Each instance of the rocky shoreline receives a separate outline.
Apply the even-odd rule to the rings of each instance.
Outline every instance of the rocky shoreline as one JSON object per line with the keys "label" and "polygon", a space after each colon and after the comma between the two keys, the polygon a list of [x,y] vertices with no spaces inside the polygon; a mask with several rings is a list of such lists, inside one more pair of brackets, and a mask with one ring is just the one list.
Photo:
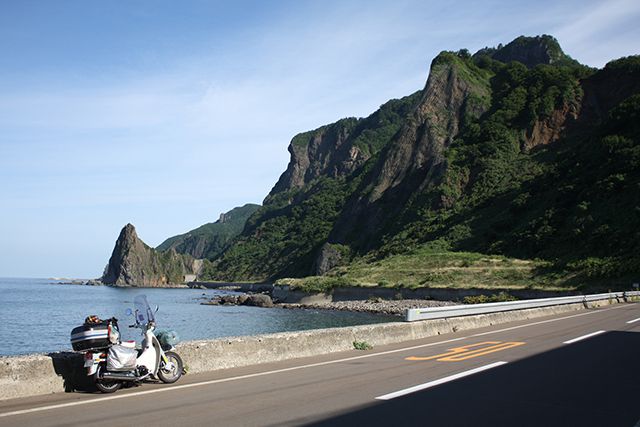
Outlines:
{"label": "rocky shoreline", "polygon": [[92,286],[103,286],[104,284],[99,280],[91,279],[87,280],[83,279],[50,279],[52,284],[61,285],[69,285]]}
{"label": "rocky shoreline", "polygon": [[458,304],[451,301],[439,301],[424,299],[400,299],[389,300],[378,298],[363,300],[338,301],[330,302],[306,303],[284,303],[272,300],[269,295],[260,293],[245,293],[238,295],[227,295],[217,296],[200,303],[203,305],[243,305],[269,308],[273,307],[285,309],[315,309],[360,312],[399,316],[404,316],[406,310],[414,308],[437,307]]}
{"label": "rocky shoreline", "polygon": [[361,312],[399,316],[404,316],[406,309],[418,308],[437,307],[458,304],[451,301],[438,301],[422,299],[390,300],[376,299],[374,300],[363,300],[341,301],[304,304],[294,303],[280,303],[276,305],[286,309],[324,309],[344,311]]}

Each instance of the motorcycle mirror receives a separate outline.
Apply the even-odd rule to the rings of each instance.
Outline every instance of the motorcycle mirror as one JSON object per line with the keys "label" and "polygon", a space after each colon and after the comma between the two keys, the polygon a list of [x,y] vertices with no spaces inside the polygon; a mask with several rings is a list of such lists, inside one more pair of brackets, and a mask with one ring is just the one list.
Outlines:
{"label": "motorcycle mirror", "polygon": [[128,316],[132,316],[133,314],[133,312],[131,308],[127,308],[125,312],[126,315]]}

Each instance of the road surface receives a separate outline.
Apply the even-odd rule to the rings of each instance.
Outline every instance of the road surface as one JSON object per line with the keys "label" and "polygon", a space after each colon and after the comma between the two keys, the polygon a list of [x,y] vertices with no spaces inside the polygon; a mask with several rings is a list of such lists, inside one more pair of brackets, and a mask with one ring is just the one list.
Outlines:
{"label": "road surface", "polygon": [[640,304],[622,304],[609,307],[455,333],[363,351],[354,351],[195,375],[187,375],[174,385],[150,384],[119,391],[111,396],[89,393],[65,393],[4,401],[0,401],[0,426],[85,426],[95,424],[113,426],[259,426],[276,425],[377,426],[640,426]]}

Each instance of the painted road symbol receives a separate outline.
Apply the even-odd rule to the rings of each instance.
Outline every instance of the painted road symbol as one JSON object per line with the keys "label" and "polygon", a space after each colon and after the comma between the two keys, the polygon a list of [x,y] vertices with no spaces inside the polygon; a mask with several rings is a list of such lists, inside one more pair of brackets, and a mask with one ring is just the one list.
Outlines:
{"label": "painted road symbol", "polygon": [[436,360],[439,361],[454,362],[461,361],[508,349],[526,344],[523,342],[511,342],[489,341],[449,349],[449,352],[427,357],[418,357],[414,356],[405,358],[405,360],[414,361]]}

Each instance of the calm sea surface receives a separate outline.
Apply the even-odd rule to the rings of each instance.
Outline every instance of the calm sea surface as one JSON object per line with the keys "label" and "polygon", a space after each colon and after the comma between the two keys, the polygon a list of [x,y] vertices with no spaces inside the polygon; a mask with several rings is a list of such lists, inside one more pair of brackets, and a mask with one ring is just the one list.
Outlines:
{"label": "calm sea surface", "polygon": [[139,294],[146,294],[150,304],[160,306],[156,318],[159,329],[166,328],[176,330],[182,340],[190,340],[291,331],[394,321],[395,317],[324,310],[291,310],[236,306],[213,306],[199,305],[202,298],[222,294],[224,291],[188,289],[155,289],[115,288],[103,286],[60,285],[46,279],[16,279],[0,278],[0,355],[11,355],[48,352],[71,349],[69,339],[71,329],[82,324],[86,316],[95,314],[102,318],[115,317],[119,319],[120,329],[125,339],[141,339],[139,330],[126,328],[133,320],[125,314],[127,308],[132,307],[133,298]]}

